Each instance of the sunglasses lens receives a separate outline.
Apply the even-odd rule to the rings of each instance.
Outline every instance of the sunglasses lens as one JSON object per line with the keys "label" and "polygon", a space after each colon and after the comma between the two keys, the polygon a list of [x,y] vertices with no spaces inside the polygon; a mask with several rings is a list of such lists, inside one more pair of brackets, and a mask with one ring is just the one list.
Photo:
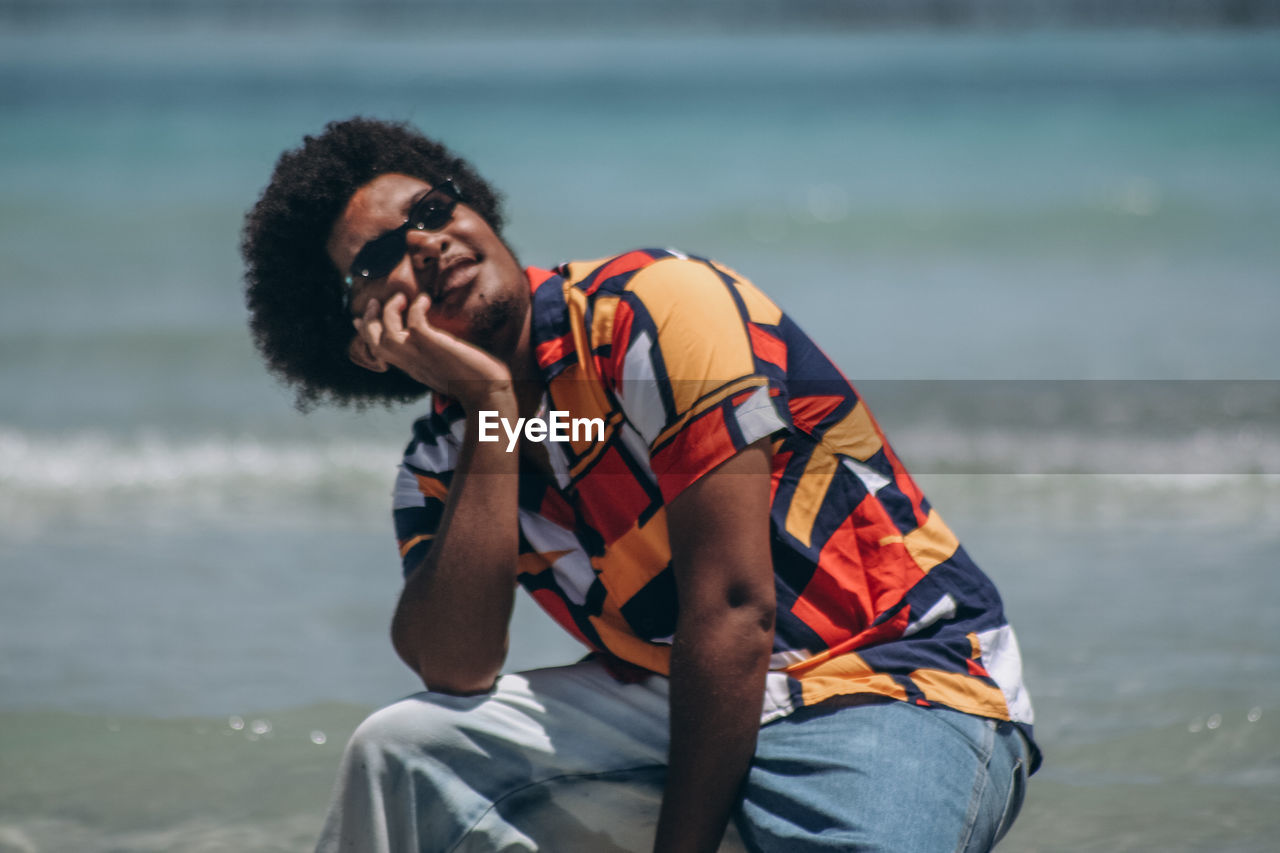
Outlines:
{"label": "sunglasses lens", "polygon": [[356,257],[350,269],[348,278],[351,286],[355,287],[363,282],[380,278],[390,274],[403,257],[406,250],[406,231],[411,228],[426,231],[436,231],[442,229],[450,222],[457,204],[457,198],[451,184],[447,182],[415,203],[409,213],[409,218],[400,228],[386,233],[365,245]]}
{"label": "sunglasses lens", "polygon": [[404,255],[405,245],[403,232],[390,232],[366,245],[357,256],[351,268],[351,275],[354,280],[377,279],[389,274]]}
{"label": "sunglasses lens", "polygon": [[433,192],[429,194],[417,203],[410,213],[409,222],[412,227],[419,230],[435,231],[444,227],[451,219],[456,203],[453,198]]}

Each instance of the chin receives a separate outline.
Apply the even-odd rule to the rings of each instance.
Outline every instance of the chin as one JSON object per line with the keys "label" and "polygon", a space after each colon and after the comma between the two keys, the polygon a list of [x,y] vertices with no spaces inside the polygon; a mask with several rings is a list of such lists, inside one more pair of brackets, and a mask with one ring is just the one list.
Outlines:
{"label": "chin", "polygon": [[521,324],[527,305],[513,295],[505,295],[492,300],[488,300],[477,306],[471,317],[470,339],[500,358],[506,358],[511,354],[518,340]]}

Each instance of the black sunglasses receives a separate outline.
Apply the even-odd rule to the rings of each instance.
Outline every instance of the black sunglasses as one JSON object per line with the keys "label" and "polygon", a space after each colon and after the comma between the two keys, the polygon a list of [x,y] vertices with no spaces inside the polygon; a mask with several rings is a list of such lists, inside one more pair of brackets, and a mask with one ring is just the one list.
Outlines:
{"label": "black sunglasses", "polygon": [[410,229],[422,231],[437,231],[449,224],[462,195],[450,178],[436,184],[412,206],[404,223],[365,244],[357,254],[345,278],[348,302],[359,286],[390,274],[403,257],[407,248],[407,234]]}

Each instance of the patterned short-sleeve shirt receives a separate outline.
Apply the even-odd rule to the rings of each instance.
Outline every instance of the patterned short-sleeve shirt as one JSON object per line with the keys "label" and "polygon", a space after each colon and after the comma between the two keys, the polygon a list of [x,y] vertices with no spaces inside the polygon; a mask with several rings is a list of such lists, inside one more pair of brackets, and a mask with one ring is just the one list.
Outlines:
{"label": "patterned short-sleeve shirt", "polygon": [[[853,386],[811,340],[756,286],[722,265],[669,250],[638,250],[605,260],[567,263],[553,271],[530,269],[533,343],[546,386],[545,410],[603,422],[603,433],[581,429],[575,439],[545,443],[556,479],[553,483],[529,465],[521,469],[519,582],[555,620],[588,648],[651,672],[667,674],[678,606],[665,509],[685,488],[745,447],[766,437],[772,444],[771,540],[777,599],[776,632],[762,711],[762,723],[837,695],[871,694],[1013,722],[1031,737],[1032,707],[1022,683],[1020,654],[997,592],[916,486]],[[438,395],[416,424],[395,486],[395,523],[406,575],[423,562],[438,527],[462,442],[465,419],[459,405]]]}

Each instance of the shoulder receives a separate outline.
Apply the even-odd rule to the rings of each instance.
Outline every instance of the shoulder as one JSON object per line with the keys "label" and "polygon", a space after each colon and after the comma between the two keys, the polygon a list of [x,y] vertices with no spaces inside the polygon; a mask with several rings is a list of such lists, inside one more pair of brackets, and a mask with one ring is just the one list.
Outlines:
{"label": "shoulder", "polygon": [[616,381],[629,372],[669,378],[706,375],[707,371],[737,376],[753,372],[751,350],[760,330],[774,330],[784,315],[778,307],[742,275],[720,262],[673,249],[638,249],[605,258],[565,263],[556,268],[555,288],[543,286],[541,309],[535,304],[534,325],[544,368],[557,359],[565,365],[584,360],[583,343],[595,357],[601,379]]}
{"label": "shoulder", "polygon": [[659,249],[649,248],[633,250],[604,258],[565,262],[555,270],[561,278],[566,301],[586,309],[620,300],[649,314],[682,316],[692,318],[721,314],[730,309],[755,323],[777,324],[782,313],[775,303],[742,274],[719,261],[671,248]]}
{"label": "shoulder", "polygon": [[640,284],[655,281],[686,281],[692,283],[704,278],[709,281],[724,278],[729,271],[711,260],[670,248],[646,248],[632,250],[603,258],[565,262],[556,271],[563,277],[567,288],[573,288],[593,297],[622,294]]}

